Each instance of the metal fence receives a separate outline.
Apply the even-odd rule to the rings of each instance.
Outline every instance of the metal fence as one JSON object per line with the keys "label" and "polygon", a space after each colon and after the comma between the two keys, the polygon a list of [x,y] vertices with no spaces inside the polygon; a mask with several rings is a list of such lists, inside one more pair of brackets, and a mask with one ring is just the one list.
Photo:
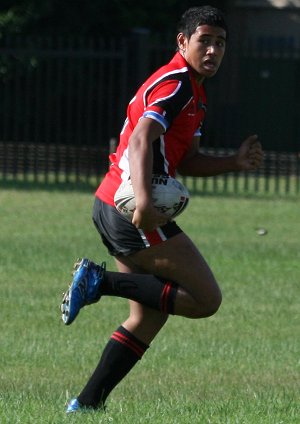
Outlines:
{"label": "metal fence", "polygon": [[[127,104],[138,86],[148,74],[165,62],[173,55],[174,45],[169,36],[151,36],[146,32],[140,32],[123,39],[110,40],[54,37],[50,38],[10,37],[0,39],[0,181],[26,180],[47,182],[94,181],[107,169],[110,140],[118,135],[123,123]],[[295,49],[277,48],[267,49],[258,43],[243,45],[243,55],[239,57],[233,43],[218,74],[207,83],[208,101],[208,112],[204,130],[203,150],[221,155],[231,153],[248,134],[258,133],[266,152],[266,157],[263,167],[258,171],[240,176],[232,175],[199,180],[190,182],[195,191],[299,193],[300,163],[300,88],[298,83],[300,74],[299,52]]]}

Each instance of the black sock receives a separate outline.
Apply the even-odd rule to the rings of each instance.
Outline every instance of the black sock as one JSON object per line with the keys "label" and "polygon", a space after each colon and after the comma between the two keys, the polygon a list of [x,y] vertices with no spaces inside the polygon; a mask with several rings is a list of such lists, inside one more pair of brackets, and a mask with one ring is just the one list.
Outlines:
{"label": "black sock", "polygon": [[105,276],[100,288],[101,295],[105,295],[116,296],[134,300],[153,309],[161,311],[170,314],[174,314],[174,306],[178,285],[175,283],[166,281],[149,274],[141,274],[113,272],[106,271]]}
{"label": "black sock", "polygon": [[112,335],[103,352],[99,363],[85,387],[77,398],[81,405],[95,408],[103,406],[109,394],[113,389],[126,375],[143,355],[146,350],[149,346],[139,340],[121,325]]}

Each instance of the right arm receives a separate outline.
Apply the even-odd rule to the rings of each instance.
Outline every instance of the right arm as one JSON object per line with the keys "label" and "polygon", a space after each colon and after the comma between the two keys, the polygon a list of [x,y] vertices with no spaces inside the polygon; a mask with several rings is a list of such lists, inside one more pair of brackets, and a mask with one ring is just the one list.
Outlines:
{"label": "right arm", "polygon": [[132,223],[137,227],[146,231],[150,231],[166,223],[169,219],[154,208],[152,201],[152,183],[153,157],[153,152],[152,145],[153,141],[157,140],[163,132],[163,128],[159,123],[152,119],[146,118],[141,118],[136,126],[129,140],[129,162],[131,179],[136,201],[136,209],[133,215]]}

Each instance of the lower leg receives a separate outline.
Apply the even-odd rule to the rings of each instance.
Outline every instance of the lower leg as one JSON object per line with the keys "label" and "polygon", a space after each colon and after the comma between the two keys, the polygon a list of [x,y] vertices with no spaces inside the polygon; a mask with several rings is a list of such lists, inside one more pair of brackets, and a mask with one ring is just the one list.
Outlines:
{"label": "lower leg", "polygon": [[138,339],[147,345],[150,345],[153,340],[164,325],[168,319],[168,315],[141,305],[138,303],[133,301],[129,301],[131,313],[127,320],[121,325],[125,328]]}
{"label": "lower leg", "polygon": [[129,332],[125,328],[121,326],[113,333],[102,354],[100,361],[85,387],[77,398],[80,405],[94,408],[103,407],[109,394],[113,389],[126,375],[141,358],[148,347],[148,346],[137,339]]}
{"label": "lower leg", "polygon": [[128,373],[142,357],[149,345],[166,321],[168,316],[144,307],[136,302],[130,301],[130,316],[112,335],[103,352],[100,361],[91,377],[77,399],[81,405],[95,408],[103,406],[108,396],[113,389]]}

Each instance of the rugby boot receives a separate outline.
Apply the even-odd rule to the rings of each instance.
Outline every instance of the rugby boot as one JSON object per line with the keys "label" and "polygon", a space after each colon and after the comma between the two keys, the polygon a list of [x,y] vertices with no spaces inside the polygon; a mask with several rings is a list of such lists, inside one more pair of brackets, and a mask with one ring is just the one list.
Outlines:
{"label": "rugby boot", "polygon": [[81,405],[76,397],[68,403],[66,411],[66,414],[81,412],[85,412],[100,411],[105,412],[106,410],[106,406],[104,405],[96,407],[90,406]]}
{"label": "rugby boot", "polygon": [[106,266],[104,261],[100,266],[85,258],[82,259],[78,259],[74,265],[73,280],[70,286],[65,294],[61,305],[62,319],[65,325],[69,325],[74,321],[82,307],[96,302],[100,300],[100,287],[103,279]]}

